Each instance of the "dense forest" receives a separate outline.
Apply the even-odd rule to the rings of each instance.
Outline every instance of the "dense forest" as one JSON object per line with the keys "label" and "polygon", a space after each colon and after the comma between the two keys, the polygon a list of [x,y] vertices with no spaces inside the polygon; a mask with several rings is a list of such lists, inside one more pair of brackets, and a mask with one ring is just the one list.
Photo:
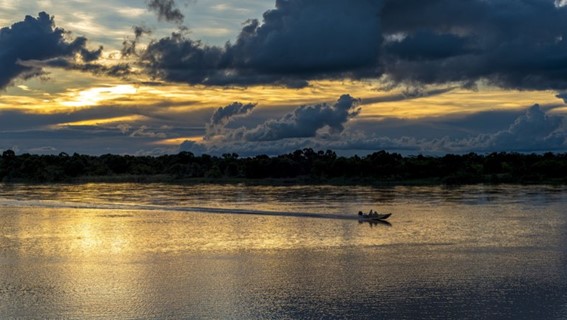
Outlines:
{"label": "dense forest", "polygon": [[151,156],[107,155],[95,156],[77,154],[41,155],[23,154],[17,155],[11,150],[4,151],[0,160],[0,182],[66,182],[89,181],[156,181],[187,182],[196,181],[261,183],[262,181],[288,183],[378,184],[431,184],[435,183],[454,184],[487,183],[567,183],[567,154],[546,153],[542,154],[494,153],[483,155],[472,153],[461,155],[450,154],[441,157],[417,155],[408,156],[380,151],[364,156],[341,157],[332,151],[315,151],[311,149],[303,149],[287,154],[271,157],[263,155],[241,159],[237,154],[225,154],[219,157],[207,155],[196,156],[188,151],[173,155]]}

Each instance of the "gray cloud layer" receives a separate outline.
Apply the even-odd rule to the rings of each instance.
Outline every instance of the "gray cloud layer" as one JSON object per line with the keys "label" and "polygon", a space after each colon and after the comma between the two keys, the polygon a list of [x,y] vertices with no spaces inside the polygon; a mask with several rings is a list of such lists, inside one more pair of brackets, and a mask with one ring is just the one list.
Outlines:
{"label": "gray cloud layer", "polygon": [[495,111],[478,113],[457,118],[453,116],[414,120],[389,118],[380,120],[358,117],[358,108],[366,103],[345,95],[336,102],[297,107],[289,112],[275,116],[266,109],[249,104],[236,103],[213,111],[199,109],[182,115],[166,116],[162,113],[163,105],[146,106],[135,109],[135,113],[144,116],[142,121],[89,125],[68,125],[64,124],[96,118],[115,118],[131,114],[132,110],[114,106],[80,109],[54,114],[31,114],[16,110],[0,111],[0,146],[4,149],[13,148],[23,152],[37,152],[58,153],[62,151],[94,154],[109,153],[148,154],[172,153],[178,151],[177,147],[155,145],[162,139],[204,135],[208,138],[201,143],[187,142],[181,146],[181,150],[218,155],[233,152],[246,156],[261,154],[280,154],[303,148],[332,149],[341,154],[364,154],[383,149],[411,154],[425,153],[430,154],[505,151],[567,151],[565,117],[552,113],[553,107],[534,105],[523,112],[509,111]]}
{"label": "gray cloud layer", "polygon": [[230,137],[233,139],[243,139],[246,141],[273,141],[291,138],[305,138],[317,136],[319,130],[328,128],[330,134],[336,134],[341,133],[344,129],[344,125],[349,119],[358,115],[360,111],[358,107],[360,100],[354,98],[349,95],[342,95],[334,105],[324,104],[301,106],[279,119],[275,119],[269,120],[258,126],[252,129],[243,129],[235,130]]}
{"label": "gray cloud layer", "polygon": [[[236,116],[244,117],[251,111],[254,105],[243,105],[239,103],[234,103],[223,108],[220,108],[214,113],[208,128],[217,128],[215,132],[208,130],[208,138],[215,138],[213,134],[220,135],[214,140],[233,141],[242,141],[253,142],[274,141],[292,138],[305,138],[314,137],[318,135],[322,129],[327,129],[329,134],[340,134],[344,129],[344,124],[351,118],[355,117],[361,110],[357,107],[361,100],[353,98],[349,95],[343,95],[332,105],[324,103],[322,104],[301,106],[297,108],[292,112],[285,114],[282,118],[268,120],[253,128],[240,127],[235,129],[225,128],[226,124]],[[222,130],[218,130],[218,124],[222,124]]]}
{"label": "gray cloud layer", "polygon": [[510,126],[507,130],[500,131],[492,135],[482,135],[472,140],[472,143],[480,146],[484,145],[486,148],[498,150],[511,150],[515,151],[538,150],[560,150],[566,148],[567,128],[565,125],[565,120],[563,117],[547,115],[537,104],[526,110],[525,114],[517,118]]}
{"label": "gray cloud layer", "polygon": [[[460,127],[472,132],[461,137],[448,136],[428,137],[420,134],[413,124],[398,120],[396,126],[396,134],[380,135],[381,127],[388,127],[388,123],[373,123],[374,130],[356,129],[357,123],[352,123],[345,128],[347,119],[356,117],[358,113],[357,105],[359,101],[345,94],[335,105],[324,104],[312,106],[302,106],[278,119],[268,120],[252,129],[242,128],[226,129],[221,139],[209,139],[201,143],[186,141],[180,146],[180,150],[201,153],[221,154],[228,152],[236,152],[246,156],[260,154],[281,154],[308,147],[318,149],[332,149],[341,152],[349,152],[364,153],[382,149],[413,154],[422,153],[433,154],[476,152],[511,151],[525,152],[538,151],[567,151],[567,130],[564,117],[549,114],[537,104],[527,109],[524,114],[518,115],[508,127],[491,133],[474,133],[474,127],[478,125],[478,118],[490,120],[495,117],[503,119],[512,119],[513,114],[500,114],[494,113],[476,114],[466,119],[447,119],[421,124],[428,126],[425,130],[430,134],[448,132],[444,127]],[[331,127],[336,124],[335,134],[325,134],[318,130],[324,127]],[[497,127],[489,123],[484,130]],[[389,118],[388,122],[397,121]],[[450,129],[451,134],[456,130]]]}

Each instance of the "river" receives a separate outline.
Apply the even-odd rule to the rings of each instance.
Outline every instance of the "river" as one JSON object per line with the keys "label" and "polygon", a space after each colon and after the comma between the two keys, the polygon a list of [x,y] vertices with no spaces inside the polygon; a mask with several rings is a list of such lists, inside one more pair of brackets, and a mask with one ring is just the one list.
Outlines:
{"label": "river", "polygon": [[[387,187],[198,185],[93,183],[86,184],[52,185],[0,184],[0,319],[15,319],[354,319],[567,319],[567,186],[408,186]],[[371,209],[392,213],[388,223],[370,224],[357,222],[355,212]]]}

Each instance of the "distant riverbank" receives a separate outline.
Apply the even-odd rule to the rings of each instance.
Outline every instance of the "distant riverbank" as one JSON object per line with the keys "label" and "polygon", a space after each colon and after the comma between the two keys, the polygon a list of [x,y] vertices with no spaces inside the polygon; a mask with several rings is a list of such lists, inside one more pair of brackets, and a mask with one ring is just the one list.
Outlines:
{"label": "distant riverbank", "polygon": [[16,154],[10,150],[4,151],[0,160],[0,181],[7,183],[59,183],[114,182],[156,182],[190,184],[205,183],[271,185],[387,185],[492,184],[567,184],[567,155],[550,153],[538,154],[505,153],[450,155],[439,157],[418,155],[408,156],[380,151],[364,157],[339,157],[332,151],[315,151],[311,149],[302,149],[289,154],[271,157],[263,155],[241,159],[237,154],[225,154],[221,156],[200,155],[184,152],[175,155],[151,156],[108,155],[95,156],[75,154],[44,155]]}
{"label": "distant riverbank", "polygon": [[111,183],[160,183],[186,185],[209,184],[215,184],[261,186],[294,186],[311,185],[315,186],[319,185],[342,186],[420,186],[453,185],[496,184],[541,185],[567,185],[567,182],[563,179],[532,180],[518,179],[511,177],[504,177],[494,181],[494,177],[486,177],[483,179],[476,179],[472,181],[457,181],[437,179],[432,178],[428,179],[400,180],[380,180],[369,178],[332,178],[328,179],[320,178],[303,177],[289,178],[269,178],[257,179],[235,178],[177,178],[173,176],[165,175],[111,175],[107,176],[86,176],[64,179],[53,181],[40,181],[32,179],[28,180],[24,179],[15,179],[1,182],[5,184],[36,184],[53,183],[60,184]]}

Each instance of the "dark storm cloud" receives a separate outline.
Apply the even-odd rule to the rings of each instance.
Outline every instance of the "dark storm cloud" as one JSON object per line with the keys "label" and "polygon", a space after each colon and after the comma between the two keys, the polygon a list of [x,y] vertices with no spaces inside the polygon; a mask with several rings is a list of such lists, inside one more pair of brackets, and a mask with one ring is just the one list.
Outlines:
{"label": "dark storm cloud", "polygon": [[78,37],[73,40],[68,40],[68,35],[65,30],[55,27],[53,17],[44,12],[40,12],[37,18],[30,16],[26,16],[24,21],[18,22],[9,27],[0,29],[0,89],[5,87],[11,83],[14,79],[21,78],[29,78],[42,74],[41,69],[30,65],[26,65],[25,61],[41,61],[50,59],[67,58],[73,58],[77,55],[85,62],[92,62],[100,57],[103,48],[91,51],[86,48],[87,39],[83,37]]}
{"label": "dark storm cloud", "polygon": [[436,84],[456,81],[465,83],[484,79],[492,84],[507,88],[528,89],[561,89],[567,87],[567,8],[557,6],[553,0],[465,0],[459,1],[447,0],[418,1],[414,0],[387,0],[381,14],[383,31],[389,35],[401,35],[402,39],[393,39],[385,45],[385,54],[382,61],[385,74],[396,83],[411,82],[430,84]]}
{"label": "dark storm cloud", "polygon": [[307,85],[306,80],[324,78],[374,76],[378,75],[377,67],[379,48],[382,41],[378,17],[381,1],[363,0],[356,1],[334,0],[277,0],[275,9],[264,12],[262,24],[257,20],[250,20],[246,22],[234,44],[228,43],[223,47],[205,45],[188,37],[184,32],[174,33],[169,37],[151,42],[141,57],[144,66],[151,75],[170,81],[219,85],[278,84],[294,87],[301,87]]}
{"label": "dark storm cloud", "polygon": [[555,0],[374,0],[278,0],[274,9],[265,12],[262,20],[251,19],[246,22],[235,42],[220,46],[208,46],[182,32],[152,42],[141,56],[142,63],[148,73],[163,80],[196,84],[227,85],[278,84],[293,87],[307,86],[309,80],[345,78],[359,79],[382,77],[394,85],[413,85],[440,84],[456,82],[469,87],[481,79],[505,88],[528,89],[567,89],[567,7]]}
{"label": "dark storm cloud", "polygon": [[409,35],[402,41],[393,41],[385,45],[388,54],[398,59],[413,60],[440,60],[455,56],[472,53],[467,44],[467,39],[451,34],[437,34],[433,32],[425,31],[419,31],[414,34]]}
{"label": "dark storm cloud", "polygon": [[249,21],[242,30],[234,46],[229,47],[229,53],[240,68],[252,68],[262,73],[311,75],[341,72],[354,72],[369,73],[368,67],[376,63],[381,40],[378,19],[380,1],[362,0],[355,1],[333,0],[294,0],[290,1],[276,1],[276,9],[265,12],[261,24],[256,20]]}
{"label": "dark storm cloud", "polygon": [[184,16],[178,8],[177,8],[174,0],[148,0],[148,6],[149,10],[154,11],[157,15],[159,20],[164,20],[170,22],[174,22],[178,24],[183,24]]}
{"label": "dark storm cloud", "polygon": [[79,62],[72,59],[62,58],[55,58],[41,61],[37,60],[21,61],[18,63],[23,66],[31,68],[35,70],[40,70],[41,68],[50,67],[91,73],[97,75],[108,75],[108,76],[125,78],[133,73],[131,65],[126,63],[122,63],[108,66],[96,63],[87,63],[80,61]]}
{"label": "dark storm cloud", "polygon": [[[150,40],[146,49],[139,51],[136,45],[142,36],[150,33],[145,27],[135,27],[133,40],[124,41],[123,56],[136,56],[142,69],[154,78],[174,82],[211,85],[236,85],[273,84],[296,88],[307,86],[312,79],[382,79],[393,86],[415,86],[454,83],[471,87],[481,80],[503,88],[526,89],[552,89],[560,91],[567,89],[567,7],[565,1],[543,0],[359,0],[276,0],[274,9],[266,11],[261,19],[251,19],[244,23],[236,39],[223,46],[208,45],[191,38],[189,31],[181,25],[184,17],[174,0],[146,0],[147,7],[161,19],[177,23],[180,30],[165,38]],[[42,75],[41,64],[123,77],[134,69],[125,64],[114,67],[105,67],[96,63],[102,54],[102,49],[88,50],[85,37],[70,38],[63,29],[55,27],[52,16],[41,12],[37,18],[27,16],[25,20],[0,30],[0,88],[4,88],[16,78],[27,78]]]}
{"label": "dark storm cloud", "polygon": [[193,83],[194,84],[201,83],[218,82],[222,79],[223,68],[225,56],[224,49],[213,46],[206,46],[197,41],[193,41],[185,37],[183,33],[174,33],[169,37],[151,42],[146,50],[142,53],[141,58],[147,70],[152,76],[161,78],[168,81]]}

